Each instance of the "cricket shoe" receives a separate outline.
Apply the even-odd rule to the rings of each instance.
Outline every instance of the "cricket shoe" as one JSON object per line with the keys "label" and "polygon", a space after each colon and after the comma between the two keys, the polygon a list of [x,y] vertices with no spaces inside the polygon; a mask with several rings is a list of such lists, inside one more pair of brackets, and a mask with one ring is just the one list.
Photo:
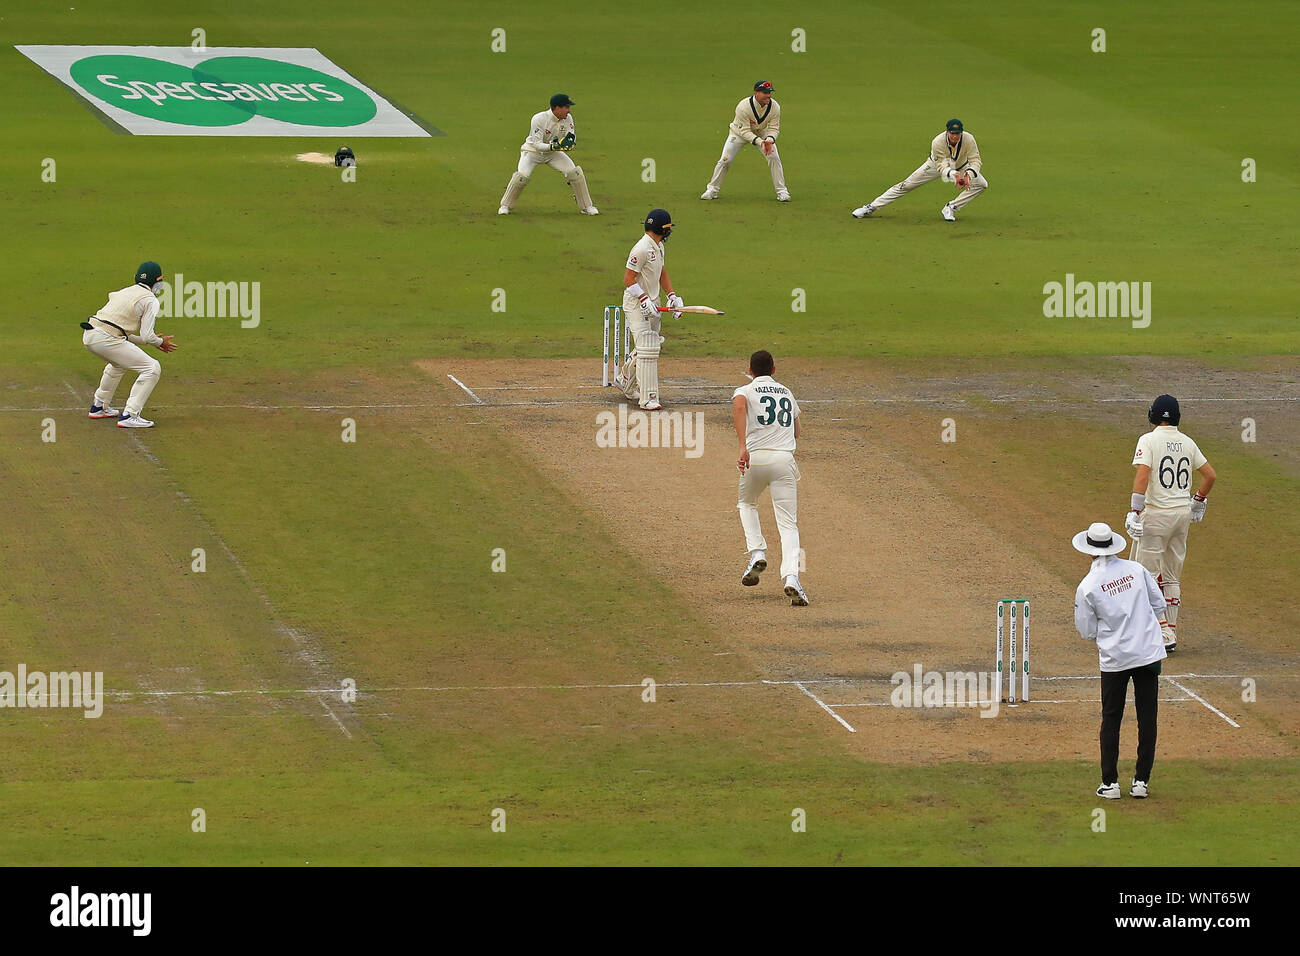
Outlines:
{"label": "cricket shoe", "polygon": [[498,208],[498,215],[508,215],[510,212],[510,207],[503,205]]}
{"label": "cricket shoe", "polygon": [[951,205],[952,204],[946,204],[941,210],[941,215],[944,220],[951,222],[955,221],[955,211]]}
{"label": "cricket shoe", "polygon": [[1131,783],[1130,794],[1131,798],[1148,798],[1148,786],[1146,782],[1135,779]]}
{"label": "cricket shoe", "polygon": [[716,199],[719,195],[719,191],[711,187],[706,187],[706,190],[701,194],[700,199],[703,200],[711,200]]}
{"label": "cricket shoe", "polygon": [[646,402],[639,405],[640,410],[651,411],[662,410],[663,406],[656,398],[649,398]]}
{"label": "cricket shoe", "polygon": [[592,205],[581,210],[582,214],[590,216],[595,216],[599,215],[598,208]]}
{"label": "cricket shoe", "polygon": [[120,411],[114,408],[93,404],[89,412],[88,417],[92,419],[115,418],[121,417]]}
{"label": "cricket shoe", "polygon": [[1172,654],[1178,647],[1175,629],[1171,626],[1164,622],[1161,622],[1161,630],[1164,643],[1164,647],[1167,654]]}
{"label": "cricket shoe", "polygon": [[791,198],[790,193],[786,190],[781,190],[777,192],[776,197],[778,202],[789,202]]}
{"label": "cricket shoe", "polygon": [[785,579],[784,591],[785,595],[791,599],[791,606],[802,607],[809,606],[809,600],[798,579],[797,576],[791,575]]}
{"label": "cricket shoe", "polygon": [[122,412],[117,422],[117,427],[122,428],[149,428],[154,426],[154,422],[143,418],[137,413]]}
{"label": "cricket shoe", "polygon": [[766,570],[767,564],[764,551],[757,550],[752,553],[746,570],[741,580],[743,586],[756,586],[759,582],[759,575]]}
{"label": "cricket shoe", "polygon": [[1109,784],[1104,783],[1096,789],[1096,795],[1108,799],[1114,800],[1121,799],[1122,795],[1118,782],[1114,782]]}
{"label": "cricket shoe", "polygon": [[871,217],[875,211],[875,206],[868,204],[853,210],[851,214],[854,218],[861,219]]}

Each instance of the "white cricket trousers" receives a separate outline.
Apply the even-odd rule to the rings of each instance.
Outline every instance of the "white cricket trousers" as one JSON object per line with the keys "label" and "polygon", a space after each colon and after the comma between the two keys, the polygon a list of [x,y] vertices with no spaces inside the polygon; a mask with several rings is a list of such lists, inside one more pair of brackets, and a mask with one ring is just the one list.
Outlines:
{"label": "white cricket trousers", "polygon": [[1143,534],[1137,538],[1134,558],[1156,577],[1167,604],[1165,620],[1175,628],[1181,601],[1181,574],[1186,555],[1187,538],[1190,525],[1190,503],[1169,508],[1145,507],[1142,513]]}
{"label": "white cricket trousers", "polygon": [[651,395],[659,401],[658,363],[663,337],[661,333],[662,313],[656,312],[652,319],[647,320],[641,311],[637,297],[626,289],[623,299],[624,319],[632,336],[633,354],[624,357],[626,376],[624,394],[629,398],[636,393],[639,404],[645,404]]}
{"label": "white cricket trousers", "polygon": [[[874,200],[871,205],[877,208],[893,202],[919,186],[941,177],[941,171],[928,159],[903,181],[891,187]],[[948,203],[954,210],[959,210],[979,196],[990,185],[981,173],[975,173],[971,186],[962,192]]]}
{"label": "white cricket trousers", "polygon": [[576,165],[565,151],[553,151],[541,154],[528,150],[521,150],[520,160],[517,169],[520,174],[531,177],[534,170],[539,166],[544,164],[549,165],[558,172],[567,177]]}
{"label": "white cricket trousers", "polygon": [[126,371],[139,372],[123,411],[140,415],[161,375],[161,364],[136,345],[118,336],[94,328],[83,333],[83,344],[93,354],[107,361],[94,401],[98,406],[110,406],[120,381]]}
{"label": "white cricket trousers", "polygon": [[[741,150],[746,147],[759,150],[761,156],[761,148],[748,143],[734,135],[730,135],[725,142],[721,156],[715,168],[712,178],[707,187],[720,192],[725,178],[734,160]],[[763,156],[768,164],[774,187],[778,193],[787,189],[783,169],[776,143],[771,154]]]}
{"label": "white cricket trousers", "polygon": [[757,503],[764,489],[769,489],[781,542],[781,576],[799,575],[800,541],[797,523],[797,483],[800,478],[800,473],[793,454],[786,451],[756,450],[750,452],[750,467],[739,477],[738,494],[738,508],[748,551],[768,549],[762,533]]}

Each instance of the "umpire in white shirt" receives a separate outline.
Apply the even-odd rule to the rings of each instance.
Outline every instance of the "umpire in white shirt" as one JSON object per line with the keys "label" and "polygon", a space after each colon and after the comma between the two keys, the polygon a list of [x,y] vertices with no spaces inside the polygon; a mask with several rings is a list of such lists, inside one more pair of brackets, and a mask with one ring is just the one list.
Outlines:
{"label": "umpire in white shirt", "polygon": [[1137,762],[1129,796],[1147,798],[1157,739],[1158,683],[1162,660],[1167,656],[1158,617],[1167,605],[1153,576],[1143,565],[1117,556],[1127,545],[1126,540],[1101,521],[1073,537],[1073,548],[1094,557],[1090,569],[1076,591],[1074,610],[1076,628],[1084,639],[1096,641],[1100,661],[1102,713],[1100,736],[1102,784],[1095,793],[1110,800],[1121,798],[1118,773],[1119,741],[1129,679],[1133,682],[1138,725]]}

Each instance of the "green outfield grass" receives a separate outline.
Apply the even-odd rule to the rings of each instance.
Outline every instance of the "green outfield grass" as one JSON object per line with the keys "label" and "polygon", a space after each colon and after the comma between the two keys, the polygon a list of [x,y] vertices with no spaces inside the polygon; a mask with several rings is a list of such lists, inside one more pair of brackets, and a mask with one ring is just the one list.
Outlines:
{"label": "green outfield grass", "polygon": [[[1282,3],[1213,4],[825,3],[807,11],[665,2],[646,13],[578,1],[561,21],[544,5],[302,2],[198,4],[139,12],[125,3],[41,3],[4,11],[0,77],[8,94],[0,268],[10,300],[0,316],[9,354],[0,421],[11,542],[0,553],[0,667],[100,669],[119,692],[98,721],[66,713],[0,713],[0,859],[13,864],[1294,864],[1295,758],[1161,761],[1151,801],[1112,808],[1107,838],[1091,832],[1093,760],[876,765],[849,754],[820,711],[755,691],[640,700],[639,680],[755,681],[760,675],[656,571],[653,557],[622,550],[597,504],[556,486],[503,432],[442,408],[368,409],[365,405],[443,402],[442,384],[412,366],[428,357],[596,357],[601,309],[620,290],[623,261],[649,208],[667,206],[676,224],[668,266],[686,299],[727,309],[726,318],[669,323],[671,355],[745,355],[758,345],[807,360],[875,356],[940,379],[957,357],[1047,367],[1083,356],[1151,356],[1152,378],[1130,387],[1154,395],[1162,355],[1239,367],[1300,350],[1294,281],[1297,185],[1288,129],[1300,6]],[[293,158],[300,151],[334,152],[335,140],[117,136],[12,46],[29,43],[185,45],[199,25],[212,46],[312,46],[447,135],[423,140],[357,140],[358,182]],[[262,283],[260,327],[219,318],[162,320],[179,341],[149,408],[162,427],[135,437],[80,417],[98,371],[76,327],[146,257],[192,279]],[[1293,470],[1225,446],[1214,462],[1237,499],[1215,505],[1241,522],[1205,566],[1242,589],[1266,588],[1257,606],[1295,620],[1276,600],[1300,567],[1275,545],[1295,530]],[[540,168],[510,218],[494,214],[531,116],[559,89],[575,97],[579,149],[601,217],[580,217],[560,176]],[[909,173],[951,115],[978,137],[991,189],[950,225],[938,217],[948,187],[930,184],[864,223],[848,213]],[[776,204],[763,162],[743,152],[718,202],[701,202],[734,103],[761,77],[774,81],[783,110],[781,149],[794,202]],[[1153,320],[1044,318],[1042,286],[1065,277],[1153,283]],[[1091,425],[1062,467],[1107,460],[1072,489],[1123,504],[1129,436]],[[1017,432],[987,443],[1011,464],[1007,490],[1040,502],[1068,488],[1034,471],[1039,449]],[[627,683],[625,692],[432,693],[412,688]],[[313,694],[354,678],[363,696],[341,729]],[[720,55],[737,15],[752,20],[741,51]],[[1092,28],[1107,29],[1108,53],[1090,52]],[[508,833],[490,831],[492,808],[507,808]],[[808,810],[808,833],[790,833],[794,807]],[[489,51],[494,27],[508,30],[507,53]],[[357,443],[339,441],[344,416],[357,420]],[[508,573],[490,572],[493,548],[507,550]],[[190,832],[191,809],[207,811],[208,832]],[[1241,182],[1242,158],[1258,161],[1258,182]],[[57,420],[58,442],[39,440],[44,417]],[[793,28],[807,30],[807,53],[791,52]],[[39,178],[45,157],[57,161],[56,183]],[[807,312],[791,312],[792,290],[806,291]],[[642,182],[642,159],[655,159],[657,182]],[[192,549],[202,547],[209,567],[192,573]],[[1077,737],[1094,747],[1093,714]]]}

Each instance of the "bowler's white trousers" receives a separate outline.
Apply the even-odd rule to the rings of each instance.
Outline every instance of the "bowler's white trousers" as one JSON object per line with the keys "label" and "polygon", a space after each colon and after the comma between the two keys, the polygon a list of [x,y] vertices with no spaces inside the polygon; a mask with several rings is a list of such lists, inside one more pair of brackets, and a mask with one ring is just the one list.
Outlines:
{"label": "bowler's white trousers", "polygon": [[738,507],[748,551],[768,549],[762,533],[757,503],[763,489],[769,489],[781,542],[781,577],[799,574],[800,542],[797,520],[797,485],[800,473],[793,454],[787,451],[755,450],[750,452],[750,464],[746,472],[740,476],[738,488]]}

